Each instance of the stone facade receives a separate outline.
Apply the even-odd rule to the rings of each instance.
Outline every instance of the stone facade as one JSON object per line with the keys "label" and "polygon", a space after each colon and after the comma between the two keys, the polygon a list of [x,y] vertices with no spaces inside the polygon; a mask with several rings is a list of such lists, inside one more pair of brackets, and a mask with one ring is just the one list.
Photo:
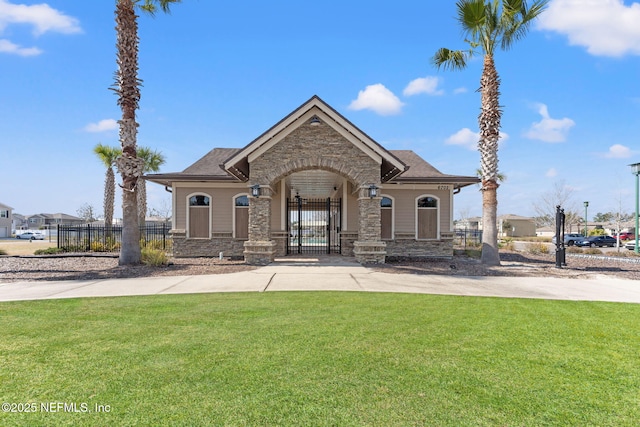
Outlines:
{"label": "stone facade", "polygon": [[453,255],[453,233],[441,233],[441,238],[437,240],[416,240],[414,234],[401,234],[397,233],[394,240],[386,240],[386,255],[388,259],[411,258],[451,258]]}
{"label": "stone facade", "polygon": [[190,239],[186,238],[186,230],[172,230],[173,250],[173,255],[177,257],[217,257],[222,252],[223,256],[236,258],[243,256],[244,244],[246,240],[233,238],[231,233],[215,233],[211,239]]}
{"label": "stone facade", "polygon": [[[357,260],[364,263],[384,263],[385,258],[384,243],[380,241],[380,198],[368,198],[368,189],[370,185],[380,185],[380,165],[376,160],[347,140],[327,123],[321,122],[314,125],[307,123],[300,126],[250,162],[250,181],[252,185],[259,185],[270,195],[271,188],[275,187],[280,180],[294,172],[311,169],[329,170],[346,178],[359,190],[359,220],[358,239],[354,244],[353,253]],[[277,245],[271,238],[270,218],[271,214],[270,200],[262,196],[250,199],[249,220],[249,240],[245,244],[245,258],[249,264],[262,264],[275,257]]]}

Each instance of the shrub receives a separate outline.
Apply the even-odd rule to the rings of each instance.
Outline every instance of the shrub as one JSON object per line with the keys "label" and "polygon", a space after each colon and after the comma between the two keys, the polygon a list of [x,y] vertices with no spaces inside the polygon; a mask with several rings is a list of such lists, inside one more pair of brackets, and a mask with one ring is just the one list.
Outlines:
{"label": "shrub", "polygon": [[589,230],[588,236],[598,236],[605,235],[605,230],[601,228],[597,228],[590,231]]}
{"label": "shrub", "polygon": [[7,251],[5,249],[1,249],[0,247],[0,255],[7,255]]}
{"label": "shrub", "polygon": [[548,254],[549,250],[547,246],[543,243],[537,242],[539,243],[533,243],[527,244],[526,249],[527,252],[534,255],[543,254]]}
{"label": "shrub", "polygon": [[502,240],[499,245],[500,248],[506,250],[511,251],[515,251],[515,246],[514,242],[512,238],[507,237]]}
{"label": "shrub", "polygon": [[583,249],[575,246],[570,246],[565,248],[566,252],[566,253],[570,253],[579,254],[583,253]]}
{"label": "shrub", "polygon": [[34,252],[35,255],[48,255],[64,253],[66,251],[62,248],[52,247],[44,249],[39,249]]}
{"label": "shrub", "polygon": [[165,252],[160,250],[143,248],[141,251],[141,257],[142,261],[145,265],[156,266],[168,265],[168,258]]}

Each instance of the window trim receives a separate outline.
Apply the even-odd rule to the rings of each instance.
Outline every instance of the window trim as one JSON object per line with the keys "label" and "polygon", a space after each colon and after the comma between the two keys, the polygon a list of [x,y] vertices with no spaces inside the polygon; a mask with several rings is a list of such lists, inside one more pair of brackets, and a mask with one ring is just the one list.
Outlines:
{"label": "window trim", "polygon": [[239,208],[245,209],[249,209],[249,206],[243,207],[245,206],[236,206],[236,202],[237,198],[244,196],[246,196],[250,203],[251,198],[249,193],[238,193],[232,197],[232,235],[235,240],[236,238],[236,209]]}
{"label": "window trim", "polygon": [[[440,240],[441,235],[440,232],[440,221],[441,199],[437,196],[433,194],[423,194],[416,197],[414,201],[415,223],[415,239],[421,241],[435,241]],[[419,218],[419,209],[427,209],[436,210],[436,238],[419,238],[418,235],[419,226],[418,222]],[[429,207],[421,208],[418,207],[418,201],[426,197],[430,197],[436,200],[437,204],[436,208]]]}
{"label": "window trim", "polygon": [[[395,240],[395,210],[396,202],[395,197],[392,196],[387,194],[381,194],[381,198],[385,197],[391,200],[392,204],[391,209],[391,237],[386,239],[381,236],[381,240]],[[388,208],[384,208],[380,205],[380,210],[385,209],[390,209]],[[382,219],[381,221],[381,231],[382,229]],[[381,201],[382,203],[382,198]]]}
{"label": "window trim", "polygon": [[[186,239],[211,239],[212,233],[212,204],[213,198],[211,195],[201,191],[188,194],[185,199],[186,209]],[[190,225],[190,209],[193,208],[203,209],[205,206],[190,206],[190,198],[198,195],[202,195],[209,198],[209,205],[205,208],[208,208],[209,212],[208,217],[208,228],[209,230],[208,237],[191,237],[190,234],[191,230]]]}

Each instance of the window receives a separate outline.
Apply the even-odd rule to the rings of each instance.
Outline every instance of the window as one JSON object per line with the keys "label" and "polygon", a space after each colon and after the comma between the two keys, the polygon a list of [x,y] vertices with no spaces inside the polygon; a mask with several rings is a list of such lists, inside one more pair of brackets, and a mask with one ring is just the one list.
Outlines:
{"label": "window", "polygon": [[433,196],[419,196],[416,203],[417,208],[416,223],[416,239],[437,239],[439,235],[439,199]]}
{"label": "window", "polygon": [[208,196],[201,194],[197,194],[188,197],[188,236],[192,238],[210,238],[210,199]]}
{"label": "window", "polygon": [[9,216],[9,211],[7,210],[0,210],[0,218],[8,218]]}
{"label": "window", "polygon": [[249,199],[247,195],[239,195],[235,197],[234,204],[234,237],[238,239],[248,239],[248,235]]}
{"label": "window", "polygon": [[390,197],[383,196],[380,203],[381,227],[381,239],[386,239],[388,240],[393,239],[393,201]]}

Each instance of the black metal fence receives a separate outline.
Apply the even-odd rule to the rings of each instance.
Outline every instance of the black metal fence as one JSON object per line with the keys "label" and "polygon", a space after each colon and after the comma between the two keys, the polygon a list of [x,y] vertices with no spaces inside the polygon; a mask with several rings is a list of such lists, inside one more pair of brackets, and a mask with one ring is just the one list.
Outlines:
{"label": "black metal fence", "polygon": [[[58,225],[57,232],[57,246],[68,252],[119,252],[122,244],[122,226],[113,226],[109,227],[97,225],[82,225],[78,226],[66,225]],[[141,247],[166,250],[171,249],[171,241],[169,233],[172,227],[168,224],[154,224],[140,227],[140,231]]]}
{"label": "black metal fence", "polygon": [[454,232],[454,246],[457,246],[466,248],[471,247],[471,248],[481,246],[482,240],[482,231],[475,229],[456,229]]}
{"label": "black metal fence", "polygon": [[287,200],[287,216],[288,220],[287,227],[288,235],[287,254],[324,254],[341,253],[341,242],[340,238],[342,205],[340,199],[310,199],[299,197]]}

